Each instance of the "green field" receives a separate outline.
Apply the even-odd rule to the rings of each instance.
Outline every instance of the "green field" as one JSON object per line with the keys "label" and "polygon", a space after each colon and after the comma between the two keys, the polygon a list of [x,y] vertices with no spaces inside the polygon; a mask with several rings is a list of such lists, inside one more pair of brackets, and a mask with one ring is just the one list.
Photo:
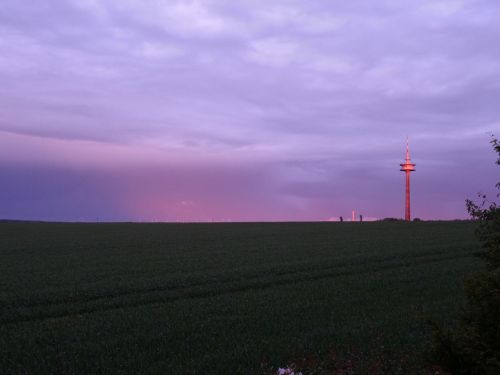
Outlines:
{"label": "green field", "polygon": [[426,344],[425,331],[417,316],[423,312],[440,320],[451,321],[463,300],[462,282],[464,275],[478,268],[480,264],[472,254],[480,247],[474,236],[474,224],[470,222],[424,222],[212,224],[71,224],[2,222],[0,229],[0,374],[139,374],[256,374],[264,357],[277,366],[282,365],[297,351],[317,353],[333,348],[367,350],[376,343],[408,353],[420,352]]}

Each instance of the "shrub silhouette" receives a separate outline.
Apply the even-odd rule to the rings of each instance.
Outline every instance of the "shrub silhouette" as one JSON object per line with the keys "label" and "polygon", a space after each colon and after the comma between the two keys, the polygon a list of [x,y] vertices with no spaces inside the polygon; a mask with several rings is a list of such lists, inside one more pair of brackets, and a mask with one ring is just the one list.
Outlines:
{"label": "shrub silhouette", "polygon": [[[478,226],[476,234],[482,244],[482,249],[478,254],[485,262],[485,269],[469,277],[464,284],[466,302],[455,331],[449,332],[431,322],[434,329],[434,357],[437,362],[446,368],[453,374],[500,374],[500,209],[495,202],[490,202],[485,195],[480,195],[481,203],[477,204],[470,200],[466,201],[467,209],[472,218],[478,220]],[[500,142],[493,137],[491,143],[498,156],[496,164],[500,165]],[[496,184],[496,188],[500,190],[500,182]]]}

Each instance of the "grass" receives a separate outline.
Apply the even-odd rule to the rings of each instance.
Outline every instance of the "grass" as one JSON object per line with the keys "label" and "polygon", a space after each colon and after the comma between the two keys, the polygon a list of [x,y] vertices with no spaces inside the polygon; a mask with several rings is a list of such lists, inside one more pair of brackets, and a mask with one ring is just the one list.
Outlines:
{"label": "grass", "polygon": [[284,365],[295,352],[318,353],[333,348],[369,351],[375,343],[405,353],[421,352],[426,343],[425,331],[417,317],[421,312],[450,323],[463,301],[462,283],[464,275],[480,267],[472,254],[480,248],[473,234],[474,224],[470,222],[287,223],[223,224],[74,224],[1,222],[0,230],[0,372],[7,374],[85,374],[89,373],[156,374],[256,374],[263,358],[276,365]]}

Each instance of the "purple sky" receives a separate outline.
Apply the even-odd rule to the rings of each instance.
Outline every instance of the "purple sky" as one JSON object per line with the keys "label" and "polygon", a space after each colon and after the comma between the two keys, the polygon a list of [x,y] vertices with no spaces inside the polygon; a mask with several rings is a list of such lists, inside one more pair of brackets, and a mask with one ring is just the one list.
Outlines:
{"label": "purple sky", "polygon": [[500,0],[379,0],[214,1],[134,0],[3,0],[0,9],[0,218],[60,220],[165,220],[171,221],[322,220],[350,215],[352,208],[370,218],[404,216],[404,175],[398,168],[404,157],[404,145],[407,134],[417,171],[412,176],[412,214],[425,219],[467,218],[464,200],[480,191],[491,194],[499,176],[488,133],[500,134]]}

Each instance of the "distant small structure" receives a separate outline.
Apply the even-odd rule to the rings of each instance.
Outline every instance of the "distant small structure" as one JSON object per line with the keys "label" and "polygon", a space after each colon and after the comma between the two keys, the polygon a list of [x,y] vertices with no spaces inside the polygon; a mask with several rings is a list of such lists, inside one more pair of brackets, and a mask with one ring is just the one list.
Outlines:
{"label": "distant small structure", "polygon": [[339,218],[341,223],[342,222],[345,220],[343,220],[343,216],[340,216]]}
{"label": "distant small structure", "polygon": [[359,215],[360,221],[361,222],[363,222],[363,215],[361,214]]}

